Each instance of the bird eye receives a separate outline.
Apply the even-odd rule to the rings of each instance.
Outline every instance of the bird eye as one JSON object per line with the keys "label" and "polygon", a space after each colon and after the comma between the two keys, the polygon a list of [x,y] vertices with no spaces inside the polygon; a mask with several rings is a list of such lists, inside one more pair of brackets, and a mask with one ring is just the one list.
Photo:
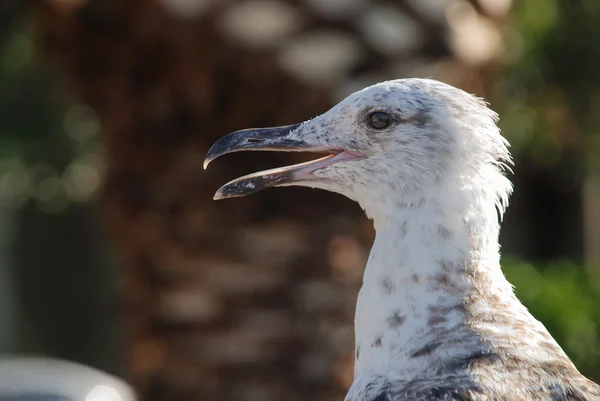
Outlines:
{"label": "bird eye", "polygon": [[387,113],[383,112],[374,112],[368,116],[368,122],[371,127],[375,129],[380,130],[387,128],[391,124],[392,120],[391,116]]}

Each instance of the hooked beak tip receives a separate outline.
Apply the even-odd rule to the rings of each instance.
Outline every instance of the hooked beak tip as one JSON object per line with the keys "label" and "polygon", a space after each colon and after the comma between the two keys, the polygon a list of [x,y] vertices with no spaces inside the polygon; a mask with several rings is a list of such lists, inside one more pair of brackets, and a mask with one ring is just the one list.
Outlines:
{"label": "hooked beak tip", "polygon": [[267,128],[260,128],[248,129],[236,131],[218,139],[209,149],[204,160],[203,165],[204,171],[214,159],[229,153],[247,150],[297,150],[307,146],[301,141],[287,139],[286,137],[289,133],[297,129],[302,124],[294,124],[286,126]]}

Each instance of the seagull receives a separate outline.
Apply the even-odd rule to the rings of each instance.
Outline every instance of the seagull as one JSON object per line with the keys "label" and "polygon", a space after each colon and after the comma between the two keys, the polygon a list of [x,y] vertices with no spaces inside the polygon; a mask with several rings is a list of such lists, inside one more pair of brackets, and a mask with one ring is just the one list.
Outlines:
{"label": "seagull", "polygon": [[482,99],[447,84],[431,79],[397,79],[376,84],[352,94],[323,114],[303,123],[280,127],[241,130],[222,137],[209,150],[203,167],[221,155],[241,151],[295,151],[327,154],[316,160],[248,175],[227,183],[216,192],[215,199],[245,196],[266,188],[292,185],[316,188],[338,193],[356,201],[373,221],[376,236],[364,273],[355,311],[355,361],[353,382],[344,401],[559,401],[600,400],[600,387],[582,375],[542,324],[532,316],[516,297],[500,266],[499,228],[513,187],[505,174],[512,162],[508,146],[497,125],[498,116]]}

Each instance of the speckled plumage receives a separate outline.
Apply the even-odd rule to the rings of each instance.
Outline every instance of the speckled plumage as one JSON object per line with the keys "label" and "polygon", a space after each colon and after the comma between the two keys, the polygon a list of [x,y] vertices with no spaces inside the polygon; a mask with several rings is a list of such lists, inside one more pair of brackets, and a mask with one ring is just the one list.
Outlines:
{"label": "speckled plumage", "polygon": [[[328,164],[315,169],[286,170],[288,180],[275,185],[301,185],[338,192],[358,202],[375,223],[376,237],[367,265],[357,303],[355,320],[356,342],[354,381],[344,401],[377,401],[432,400],[515,401],[600,400],[600,387],[582,376],[544,327],[516,298],[500,267],[498,237],[502,217],[512,186],[502,171],[511,161],[506,142],[496,125],[497,115],[481,100],[449,85],[427,79],[407,79],[384,82],[354,93],[327,112],[289,131],[284,140],[308,143],[315,148],[345,149],[363,157]],[[372,111],[383,111],[394,117],[391,126],[379,131],[368,126],[367,117]]]}

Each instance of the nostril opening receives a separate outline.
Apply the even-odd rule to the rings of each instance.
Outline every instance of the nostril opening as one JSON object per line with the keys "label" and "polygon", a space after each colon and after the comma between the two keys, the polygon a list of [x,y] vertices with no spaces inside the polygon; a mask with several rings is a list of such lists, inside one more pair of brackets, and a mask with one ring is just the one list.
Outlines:
{"label": "nostril opening", "polygon": [[256,143],[263,142],[263,140],[261,139],[253,138],[249,138],[248,137],[247,142],[252,143]]}

